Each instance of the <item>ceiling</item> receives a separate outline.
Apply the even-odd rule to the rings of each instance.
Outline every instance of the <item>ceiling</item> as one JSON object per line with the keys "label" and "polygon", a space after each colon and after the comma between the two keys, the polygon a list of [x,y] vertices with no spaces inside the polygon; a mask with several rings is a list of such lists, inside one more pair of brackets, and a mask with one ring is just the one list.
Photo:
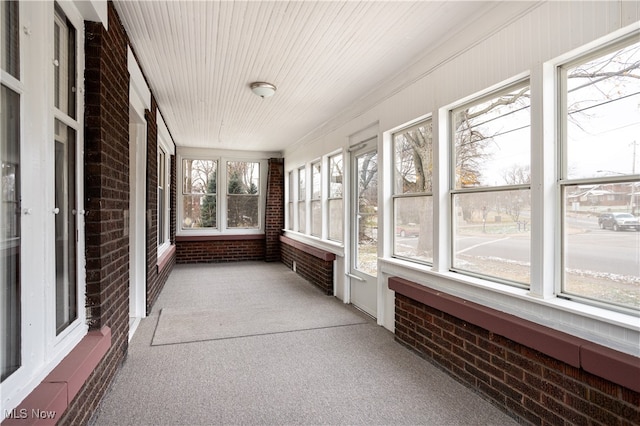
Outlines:
{"label": "ceiling", "polygon": [[[384,80],[388,81],[460,30],[500,6],[497,2],[471,1],[207,1],[144,1],[116,0],[115,5],[167,125],[177,146],[264,151],[282,151],[375,90]],[[251,92],[249,85],[255,81],[267,81],[278,88],[274,97],[262,99]]]}

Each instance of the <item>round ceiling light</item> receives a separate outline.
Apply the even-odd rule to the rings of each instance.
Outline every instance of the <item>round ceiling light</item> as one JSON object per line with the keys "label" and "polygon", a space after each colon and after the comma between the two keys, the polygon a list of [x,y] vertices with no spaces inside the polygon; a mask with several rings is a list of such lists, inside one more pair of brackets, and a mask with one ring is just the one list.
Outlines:
{"label": "round ceiling light", "polygon": [[253,93],[263,98],[273,96],[277,88],[272,84],[264,82],[254,82],[249,85]]}

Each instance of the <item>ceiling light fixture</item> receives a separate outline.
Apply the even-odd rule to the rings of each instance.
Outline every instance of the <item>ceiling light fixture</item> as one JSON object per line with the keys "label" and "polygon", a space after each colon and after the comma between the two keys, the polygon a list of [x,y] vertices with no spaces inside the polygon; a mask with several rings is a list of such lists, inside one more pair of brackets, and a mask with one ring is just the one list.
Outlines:
{"label": "ceiling light fixture", "polygon": [[253,93],[263,98],[273,96],[277,88],[272,84],[264,82],[254,82],[249,85]]}

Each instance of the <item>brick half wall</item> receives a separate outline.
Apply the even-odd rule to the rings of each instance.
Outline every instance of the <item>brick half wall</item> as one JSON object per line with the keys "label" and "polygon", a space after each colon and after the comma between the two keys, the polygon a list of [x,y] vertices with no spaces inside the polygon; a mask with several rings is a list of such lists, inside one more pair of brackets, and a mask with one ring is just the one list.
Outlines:
{"label": "brick half wall", "polygon": [[456,379],[477,391],[510,414],[535,425],[567,424],[638,425],[640,420],[640,361],[637,357],[618,352],[570,335],[398,278],[389,278],[389,288],[395,291],[395,339],[449,373]]}
{"label": "brick half wall", "polygon": [[281,248],[281,253],[282,261],[285,265],[310,282],[321,289],[327,295],[334,295],[333,284],[335,255],[331,253],[308,245],[284,236],[280,236]]}
{"label": "brick half wall", "polygon": [[228,262],[258,260],[265,260],[265,235],[259,235],[197,236],[176,236],[176,260],[177,264]]}

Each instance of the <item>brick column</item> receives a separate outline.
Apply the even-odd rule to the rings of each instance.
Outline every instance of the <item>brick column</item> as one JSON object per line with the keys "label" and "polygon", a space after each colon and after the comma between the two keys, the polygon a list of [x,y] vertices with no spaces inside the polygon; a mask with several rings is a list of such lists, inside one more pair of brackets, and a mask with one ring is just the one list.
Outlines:
{"label": "brick column", "polygon": [[265,261],[269,262],[280,261],[281,257],[280,248],[280,242],[279,238],[284,227],[284,159],[278,158],[270,158],[269,163],[266,200],[265,229],[266,238],[265,243],[266,247],[265,252]]}

